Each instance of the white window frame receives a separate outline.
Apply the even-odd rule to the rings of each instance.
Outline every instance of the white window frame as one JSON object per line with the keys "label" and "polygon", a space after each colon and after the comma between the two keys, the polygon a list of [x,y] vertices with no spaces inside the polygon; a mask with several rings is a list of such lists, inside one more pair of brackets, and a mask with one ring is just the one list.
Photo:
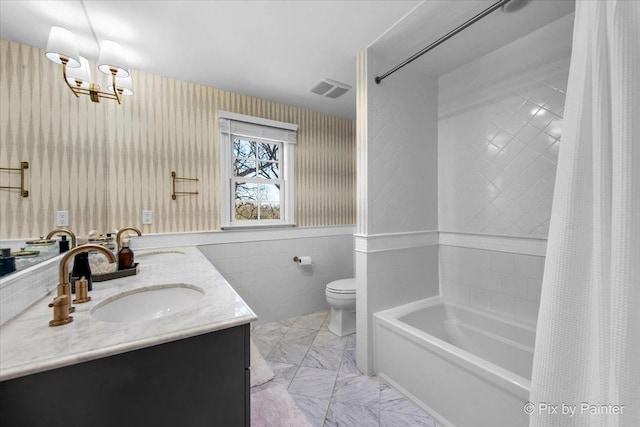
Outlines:
{"label": "white window frame", "polygon": [[[298,125],[265,119],[223,111],[219,111],[220,135],[220,158],[221,190],[220,195],[221,223],[222,229],[272,227],[295,226],[294,209],[294,152],[297,141],[297,133]],[[232,147],[234,136],[253,141],[269,143],[280,142],[282,147],[280,164],[282,185],[280,205],[281,220],[235,220],[235,194],[233,188],[234,182],[239,179],[233,176],[233,154]],[[242,182],[253,182],[253,180],[242,178]]]}

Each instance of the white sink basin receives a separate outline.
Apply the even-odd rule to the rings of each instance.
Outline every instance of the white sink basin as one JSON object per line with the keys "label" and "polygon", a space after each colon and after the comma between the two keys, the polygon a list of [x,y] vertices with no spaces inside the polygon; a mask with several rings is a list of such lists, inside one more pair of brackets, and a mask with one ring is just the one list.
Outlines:
{"label": "white sink basin", "polygon": [[167,284],[150,286],[119,294],[100,303],[92,309],[91,314],[94,318],[107,322],[121,323],[151,320],[170,315],[188,308],[193,305],[204,296],[204,291],[200,288],[186,284]]}

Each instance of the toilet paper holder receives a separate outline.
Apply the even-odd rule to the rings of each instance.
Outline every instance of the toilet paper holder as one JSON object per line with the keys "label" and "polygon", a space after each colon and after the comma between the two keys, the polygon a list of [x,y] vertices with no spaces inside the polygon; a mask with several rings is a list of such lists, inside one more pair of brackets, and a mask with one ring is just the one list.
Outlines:
{"label": "toilet paper holder", "polygon": [[300,257],[296,256],[294,256],[293,259],[293,261],[300,265],[310,265],[311,263],[311,257],[307,256]]}

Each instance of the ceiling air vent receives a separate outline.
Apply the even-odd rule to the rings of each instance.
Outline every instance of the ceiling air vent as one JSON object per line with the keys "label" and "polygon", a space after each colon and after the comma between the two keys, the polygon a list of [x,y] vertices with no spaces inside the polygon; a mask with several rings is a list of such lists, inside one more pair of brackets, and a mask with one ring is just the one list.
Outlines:
{"label": "ceiling air vent", "polygon": [[351,89],[350,85],[329,79],[323,79],[312,87],[309,91],[316,94],[330,98],[337,98],[339,97]]}

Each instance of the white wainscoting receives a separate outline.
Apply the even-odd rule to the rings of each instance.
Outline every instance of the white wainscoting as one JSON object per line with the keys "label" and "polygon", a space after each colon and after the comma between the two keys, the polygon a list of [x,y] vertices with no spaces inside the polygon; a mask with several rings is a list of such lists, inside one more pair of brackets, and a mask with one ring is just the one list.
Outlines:
{"label": "white wainscoting", "polygon": [[356,268],[356,302],[357,324],[358,366],[363,371],[372,372],[373,342],[373,314],[379,311],[431,296],[439,295],[438,256],[438,232],[434,230],[405,232],[355,236]]}
{"label": "white wainscoting", "polygon": [[[200,244],[198,247],[258,316],[257,325],[297,316],[328,308],[325,295],[326,284],[334,280],[354,277],[353,226],[350,227],[331,227],[296,229],[270,230],[235,231],[222,233],[225,240],[212,243]],[[312,256],[312,265],[301,266],[293,261],[294,256]]]}
{"label": "white wainscoting", "polygon": [[440,232],[439,260],[440,294],[451,301],[495,313],[513,320],[533,325],[537,322],[545,259],[546,239],[527,237],[512,237],[459,233]]}

